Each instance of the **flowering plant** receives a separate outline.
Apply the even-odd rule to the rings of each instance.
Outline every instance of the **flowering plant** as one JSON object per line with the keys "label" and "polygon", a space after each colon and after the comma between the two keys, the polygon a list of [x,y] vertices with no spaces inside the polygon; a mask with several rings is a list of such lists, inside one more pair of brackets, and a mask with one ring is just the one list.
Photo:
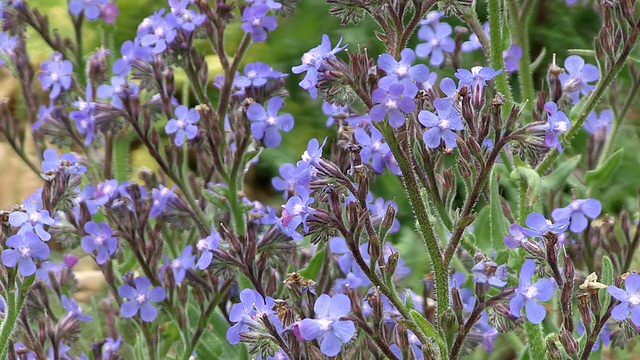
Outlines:
{"label": "flowering plant", "polygon": [[[623,160],[623,147],[614,152],[620,128],[640,87],[640,77],[631,57],[640,36],[640,20],[634,13],[635,1],[596,3],[602,24],[591,49],[572,50],[561,65],[554,54],[543,82],[534,72],[546,57],[533,61],[528,23],[537,10],[536,1],[477,2],[441,0],[328,0],[329,12],[346,25],[371,17],[378,26],[379,54],[325,34],[291,67],[246,59],[255,47],[270,40],[306,6],[296,0],[171,0],[142,20],[130,38],[115,46],[113,26],[121,10],[111,0],[72,0],[67,3],[73,34],[59,33],[31,1],[0,0],[0,66],[17,81],[21,100],[0,100],[0,133],[12,149],[38,177],[42,187],[0,215],[0,359],[160,359],[227,358],[294,359],[353,358],[428,359],[489,358],[499,342],[531,359],[587,359],[635,341],[640,331],[640,276],[631,270],[640,239],[637,202],[627,201],[619,215],[604,215],[618,210],[603,194]],[[247,179],[285,146],[306,110],[307,98],[321,98],[331,136],[315,138],[305,133],[306,148],[297,162],[282,164],[270,184],[284,198],[256,200]],[[78,292],[78,261],[90,262],[106,287],[83,302]],[[53,50],[37,67],[30,56],[30,41],[37,35]],[[101,30],[101,47],[90,53],[83,48],[83,34],[93,24]],[[131,154],[138,146],[154,167],[132,172]],[[386,178],[397,183],[393,201],[373,195]],[[476,10],[486,4],[488,19],[483,26]],[[34,139],[35,157],[27,146],[26,138]]]}

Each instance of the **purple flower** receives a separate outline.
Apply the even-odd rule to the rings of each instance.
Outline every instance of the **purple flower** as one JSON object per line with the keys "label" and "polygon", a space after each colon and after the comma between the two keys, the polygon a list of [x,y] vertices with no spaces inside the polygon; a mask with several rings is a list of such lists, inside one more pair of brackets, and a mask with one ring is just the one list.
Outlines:
{"label": "purple flower", "polygon": [[121,49],[122,58],[116,60],[112,67],[113,72],[115,75],[123,77],[131,71],[132,66],[139,66],[143,63],[152,60],[151,52],[149,48],[140,45],[140,40],[136,38],[135,41],[127,41],[122,44]]}
{"label": "purple flower", "polygon": [[67,174],[82,174],[86,171],[86,167],[78,164],[78,160],[74,154],[64,154],[59,157],[55,149],[46,149],[43,154],[44,159],[41,164],[44,173],[54,172],[61,172]]}
{"label": "purple flower", "polygon": [[97,92],[98,97],[106,99],[111,97],[111,105],[118,109],[123,109],[123,101],[132,97],[138,95],[138,87],[135,83],[129,82],[128,83],[124,77],[116,76],[111,77],[111,85],[103,84],[98,87]]}
{"label": "purple flower", "polygon": [[37,360],[35,352],[31,351],[28,347],[23,344],[18,342],[14,344],[14,351],[18,354],[23,354],[24,358],[28,360]]}
{"label": "purple flower", "polygon": [[509,228],[510,235],[506,235],[504,238],[504,242],[507,247],[513,249],[521,247],[523,242],[527,240],[523,227],[518,224],[512,224]]}
{"label": "purple flower", "polygon": [[240,343],[240,334],[247,331],[252,327],[261,326],[259,321],[265,314],[276,327],[281,327],[282,325],[272,309],[275,305],[274,299],[270,297],[264,298],[257,291],[249,289],[244,289],[240,294],[240,303],[234,305],[229,313],[229,322],[236,323],[227,330],[226,339],[232,345]]}
{"label": "purple flower", "polygon": [[[482,48],[482,46],[476,33],[475,32],[470,35],[470,36],[468,41],[463,42],[461,46],[461,50],[464,52],[471,52]],[[490,29],[489,27],[489,23],[485,22],[483,26],[484,33],[488,38]]]}
{"label": "purple flower", "polygon": [[10,36],[7,32],[0,31],[0,66],[6,63],[4,58],[10,58],[14,55],[14,51],[18,44],[18,36]]}
{"label": "purple flower", "polygon": [[322,144],[320,144],[318,139],[314,138],[310,139],[307,145],[307,148],[301,157],[301,161],[309,164],[315,167],[319,166],[319,163],[322,157],[323,148],[326,143],[327,138],[325,137]]}
{"label": "purple flower", "polygon": [[62,295],[61,300],[62,305],[65,310],[69,313],[76,317],[80,321],[85,322],[89,322],[93,320],[93,317],[89,315],[83,313],[82,309],[79,306],[76,300],[72,298],[68,298],[66,295]]}
{"label": "purple flower", "polygon": [[613,120],[613,114],[612,110],[607,109],[601,111],[598,117],[595,111],[592,111],[587,117],[584,124],[584,128],[589,134],[594,135],[602,139],[609,133]]}
{"label": "purple flower", "polygon": [[306,77],[298,84],[305,90],[309,91],[311,98],[317,98],[317,90],[316,86],[318,79],[319,73],[325,64],[325,59],[335,58],[335,54],[342,50],[347,46],[340,47],[342,38],[332,50],[329,37],[325,34],[324,34],[320,45],[311,49],[302,56],[301,60],[302,64],[292,68],[292,72],[295,74],[299,74],[306,71]]}
{"label": "purple flower", "polygon": [[454,75],[460,80],[459,85],[460,87],[464,86],[468,86],[469,90],[474,90],[478,86],[484,87],[487,85],[487,81],[491,80],[502,72],[502,70],[497,70],[497,71],[490,67],[475,66],[471,68],[471,71],[464,69],[458,69]]}
{"label": "purple flower", "polygon": [[118,243],[116,238],[112,236],[112,230],[109,225],[103,222],[99,225],[92,221],[85,223],[84,228],[85,232],[88,234],[82,238],[81,245],[84,251],[88,253],[92,253],[97,250],[96,262],[101,265],[108,261],[109,257],[115,253]]}
{"label": "purple flower", "polygon": [[448,107],[456,106],[457,103],[459,103],[458,98],[458,91],[459,87],[455,83],[453,79],[446,77],[441,80],[439,84],[440,90],[447,96],[442,98],[438,98],[434,100],[434,105],[435,107],[444,109]]}
{"label": "purple flower", "polygon": [[181,283],[185,276],[187,270],[193,266],[195,262],[196,255],[192,255],[192,245],[189,245],[184,248],[181,256],[171,261],[170,266],[173,272],[174,278],[177,284]]}
{"label": "purple flower", "polygon": [[553,297],[555,286],[553,282],[549,279],[540,279],[533,285],[531,280],[536,268],[535,261],[531,259],[526,259],[521,269],[518,288],[515,295],[510,301],[510,310],[513,315],[517,317],[521,316],[521,310],[524,305],[525,313],[527,319],[534,324],[538,324],[542,322],[546,316],[546,308],[535,300],[546,302]]}
{"label": "purple flower", "polygon": [[153,189],[152,194],[153,200],[149,214],[149,218],[155,218],[161,214],[165,209],[168,201],[177,195],[174,194],[175,189],[175,185],[173,189],[168,188],[161,184],[158,189]]}
{"label": "purple flower", "polygon": [[165,131],[169,134],[175,134],[174,142],[176,146],[183,146],[185,139],[185,135],[190,141],[196,137],[198,129],[195,124],[200,120],[200,114],[195,108],[189,109],[185,105],[181,105],[176,108],[174,113],[177,119],[170,119],[165,126]]}
{"label": "purple flower", "polygon": [[49,257],[50,253],[49,247],[44,243],[32,232],[25,232],[27,233],[13,235],[6,240],[6,247],[13,247],[13,249],[4,249],[1,256],[2,262],[6,267],[13,268],[17,263],[19,273],[23,276],[32,276],[36,271],[36,267],[34,259],[41,260],[45,260]]}
{"label": "purple flower", "polygon": [[596,199],[579,199],[577,200],[573,200],[567,207],[554,209],[552,213],[552,218],[557,221],[564,219],[570,219],[570,230],[576,234],[585,230],[588,224],[588,220],[586,218],[594,219],[600,215],[602,208],[601,203]]}
{"label": "purple flower", "polygon": [[508,73],[512,73],[518,70],[519,61],[522,57],[522,48],[518,45],[512,43],[509,48],[503,51],[503,56],[505,69]]}
{"label": "purple flower", "polygon": [[340,319],[351,312],[351,303],[348,297],[342,294],[338,294],[331,297],[323,293],[315,302],[314,309],[316,319],[307,318],[300,321],[298,326],[301,336],[308,341],[315,340],[321,338],[320,347],[321,352],[328,356],[336,356],[340,351],[343,343],[349,342],[355,334],[355,326],[353,321]]}
{"label": "purple flower", "polygon": [[93,101],[93,89],[91,83],[87,83],[86,90],[86,99],[79,98],[73,105],[77,110],[72,111],[68,117],[74,120],[79,133],[85,136],[85,145],[89,145],[95,136],[95,132],[94,128],[96,119],[94,115],[95,109],[95,104]]}
{"label": "purple flower", "polygon": [[384,157],[390,150],[389,146],[385,143],[381,132],[371,126],[371,136],[368,135],[366,131],[361,128],[356,128],[354,135],[357,142],[362,145],[361,156],[364,163],[371,161],[372,168],[380,175],[384,170]]}
{"label": "purple flower", "polygon": [[580,56],[572,55],[566,58],[563,66],[568,73],[560,73],[559,78],[563,87],[563,92],[567,94],[573,101],[574,106],[579,102],[580,95],[585,96],[594,89],[593,85],[587,83],[599,80],[600,73],[597,67],[591,64],[585,64],[585,61]]}
{"label": "purple flower", "polygon": [[137,36],[140,40],[140,45],[149,49],[154,54],[159,54],[165,51],[168,44],[171,44],[174,40],[177,34],[176,28],[177,26],[177,20],[171,13],[163,17],[165,9],[161,9],[152,16],[145,19],[138,28],[137,32]]}
{"label": "purple flower", "polygon": [[101,12],[101,8],[107,4],[109,0],[70,0],[69,5],[69,10],[73,15],[77,16],[84,11],[84,16],[89,20],[93,21],[99,19]]}
{"label": "purple flower", "polygon": [[107,3],[101,10],[101,16],[104,22],[108,24],[113,24],[119,14],[119,8],[113,3]]}
{"label": "purple flower", "polygon": [[196,247],[198,251],[202,252],[202,254],[196,265],[196,267],[202,270],[206,269],[210,264],[212,260],[213,256],[213,252],[218,248],[220,240],[220,235],[212,225],[211,234],[205,238],[198,241]]}
{"label": "purple flower", "polygon": [[267,6],[271,10],[278,10],[282,8],[282,4],[274,0],[244,0],[248,3],[259,4],[263,4]]}
{"label": "purple flower", "polygon": [[293,196],[288,199],[285,205],[282,206],[282,218],[280,223],[284,232],[295,240],[302,240],[303,236],[295,230],[301,223],[305,233],[309,231],[307,220],[313,209],[309,207],[315,200],[312,196],[311,198],[309,192],[305,187],[298,186],[296,189],[299,195]]}
{"label": "purple flower", "polygon": [[206,19],[206,15],[202,14],[199,14],[193,10],[188,9],[188,6],[193,3],[193,0],[169,0],[170,11],[174,15],[177,22],[177,26],[181,28],[185,33],[189,34],[194,31],[196,27],[202,24]]}
{"label": "purple flower", "polygon": [[103,359],[109,359],[111,354],[114,353],[120,348],[122,339],[119,336],[117,340],[115,340],[112,338],[106,338],[105,341],[104,345],[102,347],[103,354]]}
{"label": "purple flower", "polygon": [[426,14],[424,19],[420,20],[419,24],[420,26],[433,25],[438,24],[440,18],[444,17],[444,14],[438,11],[433,10],[435,11],[430,11]]}
{"label": "purple flower", "polygon": [[20,227],[19,234],[35,231],[38,237],[44,241],[47,241],[51,239],[51,235],[44,229],[44,226],[50,226],[54,224],[55,220],[51,218],[48,210],[42,209],[41,201],[38,195],[35,194],[24,200],[23,206],[26,212],[18,211],[12,212],[9,216],[9,223],[14,227]]}
{"label": "purple flower", "polygon": [[550,101],[545,104],[544,108],[548,114],[548,133],[545,137],[545,144],[550,147],[556,147],[561,154],[562,150],[561,142],[558,137],[560,135],[564,133],[569,129],[570,125],[570,121],[564,112],[557,110],[557,105],[553,102]]}
{"label": "purple flower", "polygon": [[620,302],[611,312],[611,316],[618,321],[625,321],[629,316],[629,312],[631,315],[631,320],[634,325],[640,326],[640,299],[640,275],[636,274],[629,274],[625,280],[625,285],[626,291],[619,288],[613,285],[608,286],[607,291],[608,289],[609,294]]}
{"label": "purple flower", "polygon": [[490,285],[498,287],[504,287],[507,283],[508,274],[507,273],[506,264],[500,265],[489,259],[483,259],[474,266],[471,270],[475,274],[473,281],[477,283]]}
{"label": "purple flower", "polygon": [[333,125],[337,119],[345,119],[349,117],[349,110],[348,106],[337,106],[333,104],[329,103],[325,101],[322,106],[322,110],[324,114],[329,116],[326,122],[326,126],[329,127]]}
{"label": "purple flower", "polygon": [[421,124],[429,129],[424,132],[423,136],[423,140],[429,148],[438,148],[443,140],[447,148],[454,148],[458,145],[456,143],[457,135],[453,130],[463,130],[464,126],[461,121],[460,116],[453,106],[443,108],[435,107],[439,115],[436,115],[431,112],[424,110],[420,111],[418,118]]}
{"label": "purple flower", "polygon": [[[609,346],[611,339],[611,334],[608,323],[605,323],[600,332],[594,344],[593,345],[592,352],[597,352],[600,348],[600,346]],[[578,322],[576,329],[580,337],[586,332],[584,326],[582,322]]]}
{"label": "purple flower", "polygon": [[244,88],[252,86],[255,87],[260,87],[265,86],[270,79],[277,79],[284,76],[281,72],[273,70],[273,68],[266,63],[257,61],[259,62],[246,64],[244,70],[244,75],[238,74],[234,79],[234,86],[240,88]]}
{"label": "purple flower", "polygon": [[157,316],[158,310],[150,303],[163,301],[166,296],[165,290],[160,287],[154,287],[150,289],[152,283],[145,277],[140,276],[134,279],[135,288],[130,285],[126,284],[121,285],[118,289],[119,296],[129,299],[129,301],[123,303],[121,307],[121,315],[126,318],[130,318],[136,315],[140,310],[140,315],[143,321],[150,322],[154,320]]}
{"label": "purple flower", "polygon": [[[386,213],[389,206],[394,207],[397,213],[398,207],[394,201],[390,200],[385,201],[381,196],[373,200],[373,196],[370,192],[367,197],[367,208],[371,214],[371,220],[374,226],[379,225],[382,221]],[[390,233],[394,233],[400,230],[400,224],[397,218],[394,218],[391,227],[388,232]],[[371,195],[371,198],[368,196]]]}
{"label": "purple flower", "polygon": [[377,122],[383,121],[387,114],[389,118],[389,125],[394,128],[398,128],[405,124],[405,114],[409,114],[415,110],[415,103],[413,99],[404,95],[404,85],[398,83],[390,85],[388,92],[382,88],[378,88],[373,92],[372,97],[373,102],[377,104],[371,108],[370,112],[371,120]]}
{"label": "purple flower", "polygon": [[293,127],[294,123],[293,115],[287,114],[277,115],[283,104],[282,98],[276,96],[270,99],[267,103],[266,110],[261,104],[255,103],[251,104],[247,110],[246,114],[248,119],[252,121],[251,126],[251,132],[254,137],[263,141],[265,147],[274,148],[280,144],[281,140],[281,136],[278,129],[288,133]]}
{"label": "purple flower", "polygon": [[550,231],[554,232],[559,234],[565,231],[569,225],[569,218],[559,219],[554,223],[547,219],[540,213],[531,213],[526,218],[525,222],[528,228],[523,228],[523,231],[526,235],[534,237],[542,237],[546,233]]}
{"label": "purple flower", "polygon": [[58,97],[62,89],[67,90],[70,88],[72,79],[71,78],[73,71],[73,64],[68,60],[62,60],[63,56],[58,52],[54,52],[50,57],[49,61],[43,61],[40,66],[41,71],[38,75],[38,79],[42,84],[42,89],[47,90],[52,89],[49,95],[50,99],[54,99]]}
{"label": "purple flower", "polygon": [[425,26],[421,27],[418,33],[418,38],[426,42],[416,45],[416,52],[417,56],[423,58],[431,55],[430,64],[433,66],[440,66],[444,60],[444,52],[451,53],[455,50],[455,41],[450,36],[452,32],[452,29],[450,25],[446,23],[437,23],[433,29],[431,26]]}
{"label": "purple flower", "polygon": [[242,16],[243,23],[241,27],[246,33],[251,34],[253,42],[264,42],[267,38],[267,31],[274,31],[277,27],[277,19],[273,16],[265,16],[270,7],[262,4],[255,4],[244,9]]}
{"label": "purple flower", "polygon": [[426,65],[422,64],[411,65],[415,60],[415,54],[413,50],[408,48],[401,51],[401,61],[396,61],[392,55],[386,53],[381,55],[378,60],[378,66],[388,74],[379,81],[379,87],[387,91],[392,84],[401,83],[404,87],[404,94],[409,97],[413,98],[419,92],[415,82],[423,82],[427,80],[429,76],[429,70]]}

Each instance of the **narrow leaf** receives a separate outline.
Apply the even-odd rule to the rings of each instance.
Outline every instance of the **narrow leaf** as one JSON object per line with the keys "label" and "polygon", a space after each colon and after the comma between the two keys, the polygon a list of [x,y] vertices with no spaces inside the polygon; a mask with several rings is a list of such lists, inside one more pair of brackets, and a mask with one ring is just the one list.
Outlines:
{"label": "narrow leaf", "polygon": [[317,251],[307,266],[307,267],[299,271],[299,274],[305,278],[310,279],[315,279],[320,271],[324,262],[325,255],[325,251]]}
{"label": "narrow leaf", "polygon": [[[599,282],[605,285],[614,285],[614,269],[613,264],[610,258],[605,254],[602,259],[602,269],[601,278]],[[599,289],[599,298],[601,305],[601,309],[607,309],[611,300],[611,297],[608,292],[604,289]]]}
{"label": "narrow leaf", "polygon": [[490,235],[492,247],[495,251],[499,251],[505,247],[503,239],[507,233],[507,229],[501,204],[501,197],[500,197],[495,166],[490,173],[490,187],[489,216]]}
{"label": "narrow leaf", "polygon": [[587,172],[585,178],[585,182],[591,190],[599,188],[605,185],[612,177],[615,171],[620,163],[622,159],[623,151],[623,147],[610,156],[607,160],[595,169]]}
{"label": "narrow leaf", "polygon": [[565,183],[570,174],[575,170],[581,159],[581,155],[579,155],[563,162],[559,165],[549,174],[543,177],[542,178],[542,188],[545,190],[554,190],[561,186],[564,182]]}

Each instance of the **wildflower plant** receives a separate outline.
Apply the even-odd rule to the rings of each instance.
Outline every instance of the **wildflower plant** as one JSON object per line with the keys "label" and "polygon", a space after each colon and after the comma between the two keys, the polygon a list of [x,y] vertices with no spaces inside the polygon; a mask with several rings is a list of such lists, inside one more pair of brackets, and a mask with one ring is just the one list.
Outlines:
{"label": "wildflower plant", "polygon": [[[0,99],[0,133],[13,152],[41,179],[42,187],[0,215],[0,359],[215,359],[299,359],[352,358],[429,359],[488,358],[497,345],[531,359],[594,359],[614,346],[631,350],[640,332],[640,276],[632,269],[640,240],[637,201],[612,201],[605,191],[619,180],[618,166],[632,164],[617,141],[640,87],[640,79],[632,56],[640,36],[640,25],[634,1],[595,1],[602,25],[591,48],[546,56],[532,53],[529,22],[539,9],[536,1],[328,0],[331,14],[345,24],[358,24],[367,15],[379,27],[372,47],[349,45],[350,35],[316,34],[317,46],[297,50],[290,67],[260,58],[273,38],[288,36],[282,29],[297,18],[298,0],[170,0],[145,14],[127,40],[116,45],[112,25],[121,10],[111,0],[72,0],[67,3],[73,33],[59,32],[53,20],[28,1],[0,0],[0,67],[15,80],[19,100]],[[272,168],[272,199],[257,200],[247,178],[280,160],[279,152],[294,141],[306,147],[298,159]],[[98,268],[107,289],[81,301],[76,275],[79,257]],[[315,114],[330,130],[323,135],[293,139],[305,114]],[[31,58],[30,41],[39,36],[52,50],[39,65]],[[101,47],[88,52],[82,45],[86,29],[100,28]],[[131,152],[141,149],[153,165],[132,172]],[[387,178],[398,186],[379,196]]]}

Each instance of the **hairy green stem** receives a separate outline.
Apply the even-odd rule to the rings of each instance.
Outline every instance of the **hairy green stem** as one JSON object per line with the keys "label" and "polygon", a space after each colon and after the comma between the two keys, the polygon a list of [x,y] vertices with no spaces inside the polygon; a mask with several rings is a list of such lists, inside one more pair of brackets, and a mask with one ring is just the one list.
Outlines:
{"label": "hairy green stem", "polygon": [[[24,283],[19,286],[17,296],[10,291],[8,291],[6,313],[0,329],[0,359],[6,359],[8,354],[9,340],[14,331],[17,320],[26,300],[28,292],[35,280],[35,274],[24,279]],[[13,275],[13,281],[15,282],[17,276]]]}
{"label": "hairy green stem", "polygon": [[522,55],[519,61],[518,75],[520,80],[520,90],[523,103],[528,100],[533,104],[535,99],[535,88],[533,82],[533,74],[531,70],[531,59],[529,43],[529,26],[537,0],[527,0],[520,9],[516,0],[508,0],[507,2],[509,9],[510,25],[510,29],[516,44],[520,46],[522,50]]}
{"label": "hairy green stem", "polygon": [[504,69],[504,59],[503,55],[504,49],[503,45],[501,13],[501,0],[489,0],[488,3],[489,14],[490,42],[491,49],[490,54],[490,62],[493,69],[498,70],[502,69],[503,71],[495,78],[494,82],[497,89],[500,92],[505,96],[508,101],[512,101],[512,94],[507,79],[507,75]]}

